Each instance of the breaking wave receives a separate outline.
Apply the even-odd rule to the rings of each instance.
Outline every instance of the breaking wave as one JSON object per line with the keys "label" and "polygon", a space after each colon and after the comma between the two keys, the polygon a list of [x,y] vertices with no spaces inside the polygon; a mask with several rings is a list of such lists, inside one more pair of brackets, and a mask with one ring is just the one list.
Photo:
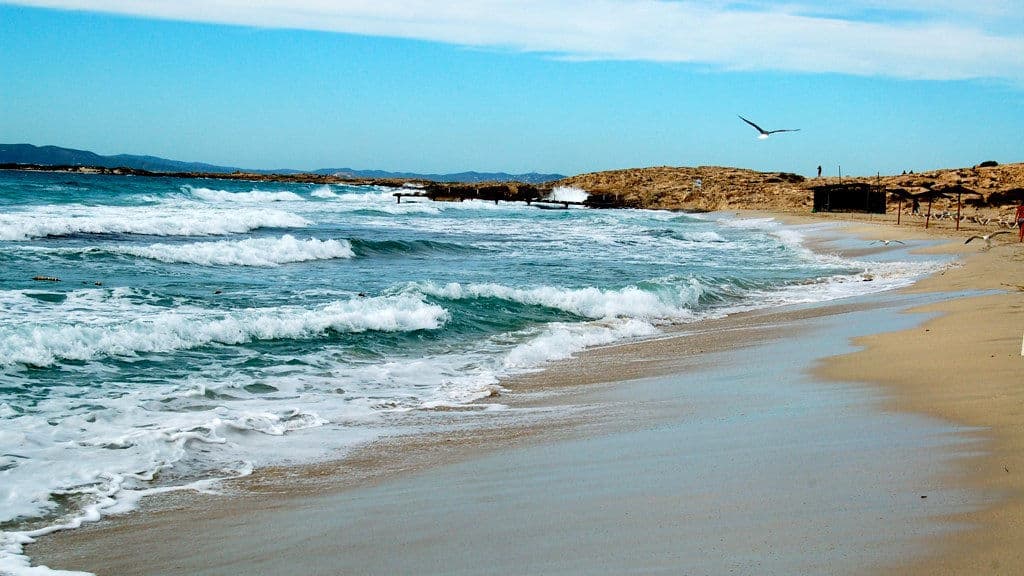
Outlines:
{"label": "breaking wave", "polygon": [[655,292],[632,286],[615,290],[590,287],[572,289],[548,286],[529,288],[515,288],[493,283],[464,285],[452,282],[441,287],[431,283],[419,283],[408,286],[407,290],[445,299],[456,300],[475,298],[496,298],[526,305],[541,306],[560,310],[591,319],[620,318],[633,318],[649,320],[681,320],[692,319],[694,315],[693,309],[705,288],[696,280],[688,284],[671,287],[663,291]]}
{"label": "breaking wave", "polygon": [[302,197],[292,192],[286,191],[268,191],[254,190],[247,192],[231,192],[224,190],[218,190],[200,187],[186,186],[182,188],[192,195],[207,201],[214,202],[259,203],[290,201],[303,201]]}
{"label": "breaking wave", "polygon": [[310,196],[317,198],[326,199],[337,198],[340,196],[335,192],[334,192],[330,186],[325,184],[317,188],[311,192]]}
{"label": "breaking wave", "polygon": [[[0,365],[22,365],[46,367],[63,360],[86,361],[108,356],[129,357],[144,353],[158,353],[197,348],[211,344],[234,345],[260,340],[317,338],[330,332],[353,333],[370,331],[393,332],[439,329],[449,320],[449,313],[443,308],[410,294],[386,297],[360,298],[334,302],[312,309],[290,306],[222,311],[186,306],[169,309],[139,303],[118,294],[74,294],[55,307],[23,294],[7,294],[4,299],[14,317],[23,316],[26,322],[13,322],[0,326]],[[95,300],[89,308],[80,307],[82,299]]]}
{"label": "breaking wave", "polygon": [[126,234],[164,236],[211,236],[244,233],[263,228],[303,228],[310,225],[310,221],[298,215],[282,211],[258,209],[184,209],[164,207],[70,207],[46,206],[35,210],[0,214],[0,240],[23,241],[36,238],[61,237],[79,234]]}
{"label": "breaking wave", "polygon": [[123,246],[108,248],[110,252],[152,259],[169,263],[184,263],[208,266],[223,265],[274,267],[284,264],[317,260],[346,259],[355,256],[348,240],[320,240],[312,238],[300,240],[291,235],[285,235],[279,238],[258,238],[235,241],[219,241],[182,244],[155,244],[143,247]]}

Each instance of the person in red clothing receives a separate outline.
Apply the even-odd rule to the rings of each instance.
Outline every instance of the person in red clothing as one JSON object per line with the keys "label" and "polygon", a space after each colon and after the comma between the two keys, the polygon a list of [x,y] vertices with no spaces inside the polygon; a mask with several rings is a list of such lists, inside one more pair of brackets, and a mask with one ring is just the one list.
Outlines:
{"label": "person in red clothing", "polygon": [[1019,241],[1024,243],[1024,204],[1017,207],[1016,214],[1016,223],[1019,229]]}

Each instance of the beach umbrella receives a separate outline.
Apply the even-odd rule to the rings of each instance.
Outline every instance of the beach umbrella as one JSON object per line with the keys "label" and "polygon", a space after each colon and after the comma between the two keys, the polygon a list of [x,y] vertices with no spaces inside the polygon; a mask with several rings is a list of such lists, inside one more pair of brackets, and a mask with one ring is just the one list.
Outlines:
{"label": "beach umbrella", "polygon": [[950,196],[955,193],[957,198],[957,207],[956,230],[960,230],[961,202],[961,198],[963,194],[976,195],[981,196],[981,193],[965,187],[961,184],[957,184],[939,189],[939,192]]}
{"label": "beach umbrella", "polygon": [[942,192],[937,190],[928,190],[914,195],[912,196],[916,198],[925,198],[928,202],[928,208],[926,218],[926,222],[925,229],[929,227],[932,208],[932,204],[935,198],[947,198],[948,196]]}
{"label": "beach umbrella", "polygon": [[900,224],[901,220],[902,205],[904,201],[910,199],[912,195],[909,191],[901,188],[895,188],[893,189],[888,189],[891,197],[895,197],[898,199],[897,222],[898,226]]}

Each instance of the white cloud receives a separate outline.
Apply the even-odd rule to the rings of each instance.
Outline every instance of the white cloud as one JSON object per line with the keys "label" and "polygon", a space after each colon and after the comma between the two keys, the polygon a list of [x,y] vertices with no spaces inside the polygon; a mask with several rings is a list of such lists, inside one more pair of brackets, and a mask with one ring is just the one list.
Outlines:
{"label": "white cloud", "polygon": [[466,46],[543,53],[562,58],[589,60],[631,60],[695,63],[730,70],[772,70],[941,80],[995,78],[1024,82],[1024,40],[1020,16],[1010,0],[906,0],[845,2],[840,9],[804,4],[752,0],[738,4],[724,1],[592,0],[544,1],[463,0],[444,2],[425,0],[265,0],[257,3],[250,0],[16,0],[21,5],[106,12],[146,17],[261,27],[303,29],[426,40]]}

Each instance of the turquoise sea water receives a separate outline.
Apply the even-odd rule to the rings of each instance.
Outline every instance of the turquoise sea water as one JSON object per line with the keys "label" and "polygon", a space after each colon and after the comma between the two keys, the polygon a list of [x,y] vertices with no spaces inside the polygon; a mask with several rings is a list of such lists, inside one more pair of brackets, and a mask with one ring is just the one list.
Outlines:
{"label": "turquoise sea water", "polygon": [[[19,545],[27,535],[130,507],[147,492],[247,473],[257,466],[320,459],[384,433],[418,411],[466,403],[490,394],[504,376],[534,370],[595,345],[654,336],[667,326],[759,307],[837,299],[905,285],[938,266],[929,262],[852,261],[808,251],[800,234],[769,220],[634,210],[545,210],[520,204],[395,202],[391,189],[379,188],[0,171],[0,527],[4,529],[0,568],[15,571],[24,564]],[[59,282],[32,280],[38,276],[60,278]]]}

